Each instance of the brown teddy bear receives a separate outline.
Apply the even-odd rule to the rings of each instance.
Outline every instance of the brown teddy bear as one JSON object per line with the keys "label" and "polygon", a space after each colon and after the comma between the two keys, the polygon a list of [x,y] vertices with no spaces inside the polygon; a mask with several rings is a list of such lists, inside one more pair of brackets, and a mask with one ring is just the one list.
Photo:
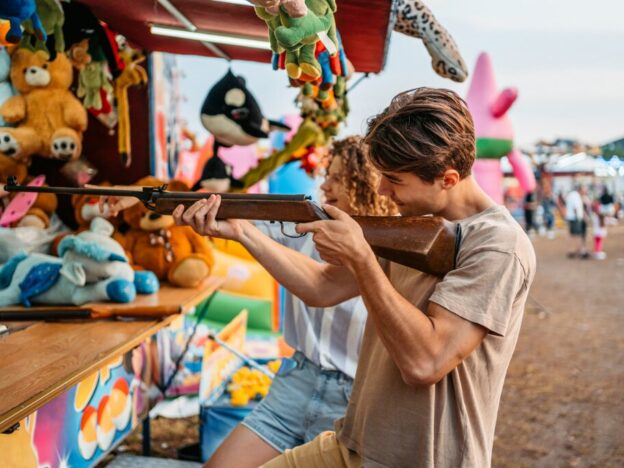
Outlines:
{"label": "brown teddy bear", "polygon": [[[40,193],[33,204],[22,218],[12,226],[26,227],[24,226],[47,228],[50,223],[50,217],[57,207],[57,198],[55,194],[49,193]],[[5,184],[10,176],[14,176],[19,184],[28,184],[33,178],[28,175],[28,169],[26,165],[10,157],[0,154],[0,184]],[[0,206],[3,210],[17,194],[0,191]]]}
{"label": "brown teddy bear", "polygon": [[18,48],[12,52],[10,77],[13,85],[21,95],[10,97],[0,108],[0,115],[7,123],[18,124],[17,128],[0,127],[0,153],[26,162],[34,153],[43,157],[64,160],[71,160],[79,157],[82,150],[82,133],[87,129],[87,114],[80,102],[69,90],[73,79],[72,65],[65,53],[58,53],[52,62],[45,51],[34,52],[28,49]]}
{"label": "brown teddy bear", "polygon": [[[176,226],[173,217],[168,215],[161,215],[150,211],[141,204],[137,204],[123,211],[123,219],[131,227],[125,234],[125,247],[134,266],[154,272],[159,279],[168,281],[173,285],[181,287],[197,287],[202,280],[208,276],[214,263],[212,251],[206,238],[198,234],[191,228],[187,226]],[[160,186],[164,182],[152,177],[147,177],[138,181],[136,185],[143,186]],[[188,191],[188,187],[184,183],[177,181],[169,181],[167,190],[176,191]]]}

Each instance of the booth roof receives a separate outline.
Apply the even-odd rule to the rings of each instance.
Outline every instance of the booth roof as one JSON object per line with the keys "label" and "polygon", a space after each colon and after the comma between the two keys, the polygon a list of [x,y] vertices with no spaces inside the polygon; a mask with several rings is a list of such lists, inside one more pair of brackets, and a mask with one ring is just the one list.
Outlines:
{"label": "booth roof", "polygon": [[[125,36],[130,42],[147,50],[206,56],[216,55],[198,41],[151,35],[150,24],[178,27],[184,26],[175,18],[156,0],[136,0],[120,2],[119,0],[80,0],[89,6],[97,17],[104,21],[115,31]],[[347,55],[358,72],[379,72],[383,69],[390,35],[390,21],[392,0],[339,0],[336,17],[338,29],[341,34]],[[264,22],[257,17],[253,9],[247,6],[206,0],[169,0],[171,4],[192,22],[199,30],[266,39],[267,35],[267,28]],[[271,51],[216,44],[230,59],[263,62],[271,62]]]}

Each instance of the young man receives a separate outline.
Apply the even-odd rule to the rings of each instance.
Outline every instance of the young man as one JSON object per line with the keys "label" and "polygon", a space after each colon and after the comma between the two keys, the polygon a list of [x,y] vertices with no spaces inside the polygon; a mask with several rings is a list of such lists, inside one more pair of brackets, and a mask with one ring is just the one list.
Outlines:
{"label": "young man", "polygon": [[[329,308],[309,307],[298,298],[287,292],[285,299],[284,334],[287,343],[296,350],[293,360],[281,368],[273,381],[270,392],[249,416],[231,433],[206,464],[207,468],[233,467],[242,468],[255,468],[283,452],[313,439],[322,432],[332,429],[335,420],[344,416],[351,391],[367,314],[362,298],[356,297]],[[326,203],[352,215],[392,215],[395,209],[391,201],[376,192],[380,176],[367,157],[367,146],[360,137],[351,137],[334,142],[328,161],[328,166],[324,182],[320,187]],[[275,223],[259,222],[254,225],[274,240],[317,261],[321,258],[310,236],[298,238],[286,237]]]}
{"label": "young man", "polygon": [[324,466],[455,467],[485,467],[490,465],[496,417],[506,371],[519,333],[526,298],[535,270],[535,257],[530,240],[504,207],[496,205],[477,185],[470,172],[476,154],[473,122],[465,103],[453,91],[421,88],[395,96],[389,107],[370,122],[367,137],[373,163],[383,172],[378,192],[392,198],[402,215],[437,215],[461,224],[463,232],[455,269],[441,280],[403,266],[385,261],[381,265],[364,239],[358,224],[345,213],[331,205],[324,207],[333,220],[298,225],[297,231],[313,233],[315,244],[326,264],[320,264],[271,241],[246,222],[214,220],[221,199],[214,196],[187,209],[178,206],[174,214],[177,222],[193,226],[199,233],[237,239],[285,286],[312,306],[329,306],[361,293],[369,314],[353,389],[346,416],[336,423],[336,432],[327,432],[269,462],[266,467]]}

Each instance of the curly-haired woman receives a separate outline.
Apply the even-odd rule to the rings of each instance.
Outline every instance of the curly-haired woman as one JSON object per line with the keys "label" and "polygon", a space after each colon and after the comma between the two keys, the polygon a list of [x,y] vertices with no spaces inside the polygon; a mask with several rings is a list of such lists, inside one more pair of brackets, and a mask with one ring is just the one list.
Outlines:
{"label": "curly-haired woman", "polygon": [[[227,438],[207,463],[207,467],[256,467],[270,460],[285,450],[312,440],[317,434],[334,428],[334,421],[344,415],[350,394],[367,313],[361,298],[357,297],[330,308],[316,308],[307,306],[298,298],[287,292],[285,299],[284,338],[297,351],[292,359],[283,364],[274,380],[269,394],[243,422]],[[396,209],[391,201],[376,192],[380,176],[368,159],[367,148],[360,137],[354,136],[334,143],[326,162],[327,166],[325,179],[321,187],[326,203],[335,206],[352,215],[394,215]],[[268,223],[256,223],[257,227],[276,241],[320,261],[311,236],[300,238],[290,238],[282,234],[280,228]]]}

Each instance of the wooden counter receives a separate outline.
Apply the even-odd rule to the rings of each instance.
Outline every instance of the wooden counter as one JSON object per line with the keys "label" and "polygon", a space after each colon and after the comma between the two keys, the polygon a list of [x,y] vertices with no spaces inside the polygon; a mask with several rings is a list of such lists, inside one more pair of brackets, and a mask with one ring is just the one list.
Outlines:
{"label": "wooden counter", "polygon": [[5,322],[11,333],[0,335],[0,433],[34,412],[44,404],[73,386],[112,359],[129,351],[162,328],[168,325],[181,313],[188,311],[207,298],[221,286],[223,280],[209,277],[200,288],[188,289],[176,288],[164,285],[156,295],[140,296],[131,304],[90,304],[80,307],[98,309],[119,308],[168,313],[172,314],[160,319],[126,320],[77,320],[57,322]]}

